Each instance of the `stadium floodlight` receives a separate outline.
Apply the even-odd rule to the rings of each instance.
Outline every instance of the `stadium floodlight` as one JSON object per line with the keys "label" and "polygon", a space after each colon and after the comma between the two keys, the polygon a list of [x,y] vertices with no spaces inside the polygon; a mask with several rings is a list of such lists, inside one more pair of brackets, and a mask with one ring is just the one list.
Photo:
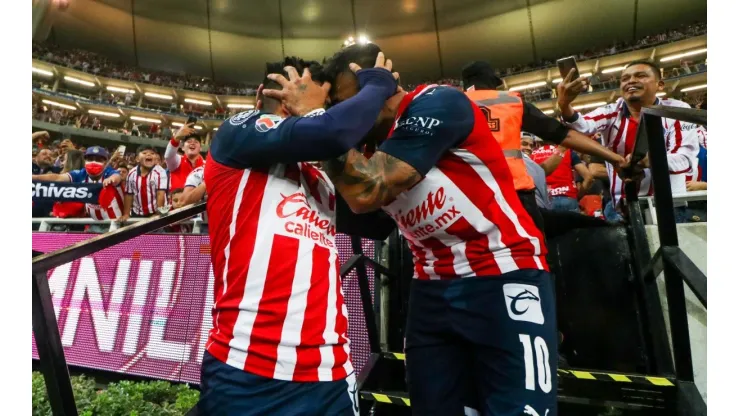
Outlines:
{"label": "stadium floodlight", "polygon": [[136,92],[135,91],[131,89],[118,87],[112,86],[108,86],[105,88],[109,91],[125,93],[129,93],[133,94]]}
{"label": "stadium floodlight", "polygon": [[[178,122],[172,122],[171,125],[177,127],[181,127],[185,124]],[[193,127],[197,130],[201,130],[203,128],[200,126],[196,125]]]}
{"label": "stadium floodlight", "polygon": [[187,98],[183,100],[189,103],[207,106],[211,106],[212,104],[212,102],[201,100]]}
{"label": "stadium floodlight", "polygon": [[662,97],[667,95],[667,93],[665,92],[658,92],[656,95],[656,97]]}
{"label": "stadium floodlight", "polygon": [[614,67],[606,68],[601,71],[602,74],[606,74],[610,73],[619,72],[625,69],[626,67],[626,65],[622,65],[624,66],[618,66]]}
{"label": "stadium floodlight", "polygon": [[528,89],[533,88],[535,88],[547,85],[547,81],[539,81],[541,82],[536,82],[528,84],[521,85],[510,88],[509,91],[519,91]]}
{"label": "stadium floodlight", "polygon": [[148,123],[160,124],[162,121],[158,119],[149,118],[136,116],[131,116],[130,118],[131,120],[140,121]]}
{"label": "stadium floodlight", "polygon": [[95,110],[88,110],[88,113],[98,115],[109,117],[117,118],[121,117],[119,113],[115,113],[103,111]]}
{"label": "stadium floodlight", "polygon": [[688,92],[697,90],[706,89],[707,88],[707,84],[701,84],[703,85],[698,85],[681,89],[681,92]]}
{"label": "stadium floodlight", "polygon": [[77,107],[71,105],[59,103],[54,101],[43,99],[42,102],[50,105],[72,110],[77,110]]}
{"label": "stadium floodlight", "polygon": [[599,107],[607,104],[607,102],[605,101],[599,101],[601,102],[596,102],[585,104],[574,106],[573,107],[574,110],[578,110],[592,108]]}
{"label": "stadium floodlight", "polygon": [[550,110],[543,110],[543,114],[547,115],[551,115],[554,114],[555,111],[552,109],[548,109]]}
{"label": "stadium floodlight", "polygon": [[[579,75],[582,77],[590,77],[594,74],[591,72],[587,72]],[[553,79],[552,83],[554,84],[558,84],[562,82],[563,80],[563,78],[556,78],[558,79]]]}
{"label": "stadium floodlight", "polygon": [[215,127],[211,130],[215,131],[218,131],[218,127]]}
{"label": "stadium floodlight", "polygon": [[150,92],[145,92],[145,94],[144,95],[148,97],[162,99],[168,100],[172,100],[173,98],[172,96],[168,95]]}
{"label": "stadium floodlight", "polygon": [[95,83],[88,81],[69,76],[65,76],[63,80],[90,87],[94,87]]}
{"label": "stadium floodlight", "polygon": [[702,54],[707,52],[707,48],[701,48],[703,49],[699,49],[677,54],[667,56],[660,59],[660,62],[665,62],[674,60],[690,56]]}
{"label": "stadium floodlight", "polygon": [[53,73],[50,71],[32,67],[32,72],[36,74],[47,76],[53,76]]}
{"label": "stadium floodlight", "polygon": [[253,109],[255,106],[252,104],[245,104],[234,103],[230,104],[227,104],[227,108],[242,109]]}
{"label": "stadium floodlight", "polygon": [[369,38],[365,35],[360,35],[358,38],[358,43],[361,45],[365,45],[369,43],[371,43],[370,42]]}

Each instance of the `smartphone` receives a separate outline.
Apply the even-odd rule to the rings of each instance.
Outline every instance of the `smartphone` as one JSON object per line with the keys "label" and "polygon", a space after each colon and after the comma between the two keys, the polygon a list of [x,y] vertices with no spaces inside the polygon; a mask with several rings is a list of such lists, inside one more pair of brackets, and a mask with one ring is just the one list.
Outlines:
{"label": "smartphone", "polygon": [[571,70],[575,68],[575,73],[573,79],[574,80],[580,77],[576,62],[575,56],[568,56],[570,57],[562,58],[556,61],[561,76],[564,80],[568,74]]}
{"label": "smartphone", "polygon": [[117,148],[116,152],[122,156],[124,155],[126,150],[126,146],[125,145],[121,145]]}
{"label": "smartphone", "polygon": [[186,122],[186,126],[188,124],[194,123],[193,124],[197,122],[197,117],[190,115],[192,116],[189,116]]}

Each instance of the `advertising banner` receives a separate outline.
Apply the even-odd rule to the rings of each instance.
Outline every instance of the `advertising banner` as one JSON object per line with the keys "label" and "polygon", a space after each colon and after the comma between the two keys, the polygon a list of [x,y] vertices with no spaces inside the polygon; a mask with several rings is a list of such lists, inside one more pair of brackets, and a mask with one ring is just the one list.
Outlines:
{"label": "advertising banner", "polygon": [[[212,324],[211,311],[213,300],[213,272],[210,261],[210,243],[207,235],[156,234],[141,236],[58,267],[48,273],[49,283],[66,358],[69,365],[189,383],[198,383],[205,343]],[[369,356],[369,348],[356,275],[352,273],[342,283],[350,319],[349,332],[352,361],[357,371],[361,370]],[[70,233],[33,233],[33,251],[50,252],[90,238],[95,235]],[[337,246],[342,264],[352,255],[349,237],[337,234]],[[363,241],[364,254],[372,257],[374,242]],[[33,358],[38,358],[35,341],[32,347]],[[373,270],[368,270],[373,293]]]}

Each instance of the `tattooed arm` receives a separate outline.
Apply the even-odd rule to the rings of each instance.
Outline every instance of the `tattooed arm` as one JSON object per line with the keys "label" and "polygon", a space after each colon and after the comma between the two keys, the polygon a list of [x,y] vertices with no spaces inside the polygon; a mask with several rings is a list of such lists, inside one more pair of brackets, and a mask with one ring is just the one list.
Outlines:
{"label": "tattooed arm", "polygon": [[454,89],[445,87],[437,87],[413,99],[396,123],[396,127],[390,137],[382,143],[377,151],[368,159],[361,153],[353,149],[339,158],[324,162],[324,168],[338,191],[346,201],[351,210],[357,213],[373,211],[391,202],[401,193],[418,183],[437,163],[449,149],[457,146],[471,133],[474,122],[473,105],[464,94]]}
{"label": "tattooed arm", "polygon": [[361,153],[353,149],[338,158],[324,162],[324,168],[338,191],[343,197],[353,212],[358,213],[364,213],[376,210],[392,201],[400,193],[411,187],[422,179],[422,175],[413,167],[405,162],[381,151],[375,152],[369,160]]}

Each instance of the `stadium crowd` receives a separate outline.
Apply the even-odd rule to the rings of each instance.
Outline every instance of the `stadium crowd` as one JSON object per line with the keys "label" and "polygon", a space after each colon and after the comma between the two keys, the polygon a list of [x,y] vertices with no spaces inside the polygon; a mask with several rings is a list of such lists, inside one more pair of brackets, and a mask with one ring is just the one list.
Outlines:
{"label": "stadium crowd", "polygon": [[[187,178],[186,174],[202,165],[201,144],[202,136],[186,126],[181,128],[165,123],[138,123],[132,120],[112,120],[72,109],[49,106],[34,94],[32,118],[57,124],[168,141],[167,149],[163,155],[153,146],[145,145],[133,152],[121,153],[118,146],[85,146],[67,137],[52,139],[47,132],[34,133],[33,174],[65,174],[64,180],[91,180],[84,167],[86,159],[104,157],[105,175],[118,176],[117,183],[120,187],[120,206],[110,212],[109,219],[127,219],[132,213],[132,207],[125,207],[124,198],[130,177],[140,175],[141,170],[157,173],[163,182],[149,190],[150,208],[143,207],[141,200],[133,215],[155,215],[158,208],[180,205]],[[543,170],[535,175],[544,179],[545,183],[538,193],[538,203],[542,208],[572,211],[612,220],[620,220],[613,207],[604,161],[544,141],[533,134],[522,133],[522,152]],[[79,50],[63,50],[52,45],[33,44],[34,58],[105,76],[218,94],[249,95],[256,93],[255,87],[219,84],[205,78],[139,69],[113,62],[97,54]],[[706,33],[706,24],[694,24],[646,37],[633,44],[615,44],[605,49],[581,52],[578,56],[582,60],[656,45]],[[163,110],[171,114],[197,116],[203,118],[226,119],[238,111],[217,107],[211,110],[190,104],[179,105],[174,102]],[[38,204],[34,205],[34,217],[95,217],[94,211],[78,204],[76,210],[54,208],[58,203],[53,205]],[[703,166],[687,174],[687,191],[706,190],[706,139],[704,135],[699,156],[694,166]],[[135,106],[132,93],[113,93],[100,91],[88,93],[84,98],[96,102],[119,106]],[[706,64],[683,59],[671,67],[660,68],[662,79],[706,70]],[[619,73],[591,76],[588,81],[588,91],[618,88],[620,84]],[[556,85],[520,92],[526,101],[559,98]],[[706,109],[706,92],[696,92],[691,94],[674,94],[674,99],[678,99],[693,107]],[[536,64],[518,66],[494,73],[504,76],[554,65],[553,61],[544,60]],[[706,221],[705,204],[694,210],[689,209],[678,216],[679,221]],[[448,78],[437,83],[463,88],[463,80]],[[592,136],[601,143],[600,132]],[[409,85],[406,90],[411,91],[417,86]],[[559,159],[557,164],[552,164],[551,158]],[[189,143],[179,148],[180,141]],[[96,149],[94,154],[88,154],[91,149]]]}
{"label": "stadium crowd", "polygon": [[[180,74],[136,67],[120,62],[115,62],[108,58],[92,52],[78,49],[65,49],[51,43],[33,43],[32,54],[33,58],[64,66],[85,72],[106,77],[181,89],[222,95],[253,96],[257,91],[257,85],[217,82],[206,77],[189,74]],[[597,47],[579,52],[575,56],[579,61],[597,58],[668,43],[695,36],[706,34],[706,22],[697,22],[643,37],[635,42],[614,42],[609,46]],[[498,76],[503,77],[555,66],[556,59],[543,59],[537,62],[524,64],[496,70]],[[601,84],[612,85],[616,77],[612,76],[592,79],[594,89],[600,88]],[[460,79],[448,78],[440,80],[428,80],[424,82],[460,86]],[[104,99],[113,101],[119,98],[114,93]],[[417,85],[408,85],[406,90],[412,90]]]}

